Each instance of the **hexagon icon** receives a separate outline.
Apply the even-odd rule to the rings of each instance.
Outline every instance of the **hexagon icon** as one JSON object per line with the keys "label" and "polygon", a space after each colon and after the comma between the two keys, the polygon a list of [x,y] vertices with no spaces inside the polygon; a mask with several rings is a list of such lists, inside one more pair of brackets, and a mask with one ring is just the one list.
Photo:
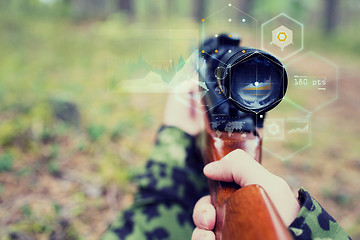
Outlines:
{"label": "hexagon icon", "polygon": [[286,65],[286,69],[288,74],[288,88],[286,98],[290,100],[294,103],[310,112],[314,112],[321,109],[338,98],[338,67],[327,59],[313,52],[308,52],[293,60]]}
{"label": "hexagon icon", "polygon": [[284,132],[284,128],[285,124],[284,118],[278,118],[280,119],[273,118],[271,119],[267,119],[267,124],[265,129],[263,133],[264,133],[264,138],[271,140],[284,140],[285,133]]}
{"label": "hexagon icon", "polygon": [[283,13],[267,21],[261,25],[261,45],[262,49],[273,54],[279,59],[284,60],[294,55],[303,50],[304,42],[304,35],[303,24]]}
{"label": "hexagon icon", "polygon": [[264,127],[262,132],[263,138],[263,146],[262,148],[265,154],[269,154],[283,161],[290,160],[293,156],[311,146],[311,113],[303,109],[285,98],[284,98],[282,102],[274,109],[268,113],[265,119]]}
{"label": "hexagon icon", "polygon": [[272,31],[272,43],[279,47],[283,49],[289,45],[293,43],[293,34],[292,30],[291,30],[286,27],[282,25],[283,26],[281,26],[277,28]]}
{"label": "hexagon icon", "polygon": [[286,41],[287,37],[286,33],[284,32],[279,32],[277,36],[277,39],[282,42]]}

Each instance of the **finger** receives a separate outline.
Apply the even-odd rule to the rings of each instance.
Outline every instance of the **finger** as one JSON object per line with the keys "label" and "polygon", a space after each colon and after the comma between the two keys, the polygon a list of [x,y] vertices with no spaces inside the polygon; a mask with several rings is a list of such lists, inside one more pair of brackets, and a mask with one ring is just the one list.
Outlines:
{"label": "finger", "polygon": [[215,234],[211,231],[201,229],[197,228],[195,228],[193,232],[191,240],[215,240]]}
{"label": "finger", "polygon": [[196,204],[194,208],[193,215],[193,219],[196,226],[201,229],[207,230],[211,230],[214,228],[216,219],[216,212],[214,207],[211,203],[211,199],[209,195],[201,198]]}
{"label": "finger", "polygon": [[204,169],[204,174],[209,178],[215,180],[230,182],[235,182],[242,187],[252,184],[258,184],[263,185],[266,181],[266,179],[272,175],[271,173],[264,168],[257,162],[248,154],[244,150],[238,149],[229,153],[225,157],[218,161],[213,162],[206,165]]}

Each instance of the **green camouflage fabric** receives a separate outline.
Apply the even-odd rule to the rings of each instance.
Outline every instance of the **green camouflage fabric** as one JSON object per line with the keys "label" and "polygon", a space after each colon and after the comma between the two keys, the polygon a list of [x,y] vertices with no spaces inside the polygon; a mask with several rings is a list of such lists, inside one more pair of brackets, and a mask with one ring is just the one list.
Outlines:
{"label": "green camouflage fabric", "polygon": [[298,199],[301,206],[300,212],[294,222],[288,227],[296,240],[306,240],[310,239],[319,240],[329,240],[333,239],[340,240],[347,240],[351,239],[344,231],[340,226],[322,207],[305,189],[301,188],[299,191],[299,197]]}
{"label": "green camouflage fabric", "polygon": [[[163,127],[158,131],[157,140],[153,152],[144,170],[135,180],[138,187],[138,192],[135,197],[134,204],[128,209],[122,212],[103,235],[102,240],[130,240],[191,239],[192,232],[195,227],[192,220],[192,211],[197,200],[203,196],[208,194],[207,181],[202,172],[203,167],[200,152],[196,145],[196,139],[174,127]],[[336,222],[310,195],[305,189],[299,189],[299,201],[302,207],[298,216],[289,228],[295,240],[315,239],[319,240],[338,239],[350,239]]]}
{"label": "green camouflage fabric", "polygon": [[203,168],[200,151],[196,146],[196,139],[185,133],[179,129],[174,127],[163,127],[158,131],[157,140],[153,152],[143,172],[137,177],[136,182],[138,189],[133,206],[123,212],[104,234],[102,240],[109,240],[118,239],[135,240],[148,239],[152,240],[159,239],[190,239],[193,230],[195,226],[192,220],[192,210],[197,200],[203,196],[208,194],[207,181],[205,177],[202,173]]}

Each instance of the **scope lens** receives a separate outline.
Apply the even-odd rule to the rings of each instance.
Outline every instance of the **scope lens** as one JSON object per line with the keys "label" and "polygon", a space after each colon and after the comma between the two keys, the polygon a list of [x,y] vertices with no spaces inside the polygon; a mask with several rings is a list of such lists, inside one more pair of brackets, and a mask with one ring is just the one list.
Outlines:
{"label": "scope lens", "polygon": [[230,80],[229,85],[230,95],[238,104],[244,108],[256,111],[260,109],[264,109],[283,97],[284,93],[283,82],[283,68],[277,65],[261,55],[259,55],[250,59],[233,64],[230,70],[229,79]]}

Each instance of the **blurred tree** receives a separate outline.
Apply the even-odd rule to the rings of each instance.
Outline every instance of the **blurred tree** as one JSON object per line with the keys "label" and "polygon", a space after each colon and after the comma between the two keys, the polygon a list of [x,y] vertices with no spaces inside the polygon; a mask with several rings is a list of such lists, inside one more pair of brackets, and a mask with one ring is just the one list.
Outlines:
{"label": "blurred tree", "polygon": [[338,24],[338,20],[339,20],[338,16],[339,6],[339,0],[324,0],[324,5],[325,3],[324,10],[324,14],[325,28],[325,32],[328,36],[329,35],[335,31]]}
{"label": "blurred tree", "polygon": [[194,20],[198,22],[205,17],[206,13],[206,7],[208,3],[208,1],[206,0],[197,0],[193,1],[194,5],[193,6],[193,16]]}
{"label": "blurred tree", "polygon": [[118,5],[119,9],[125,12],[128,16],[130,20],[133,20],[135,16],[134,0],[118,0]]}
{"label": "blurred tree", "polygon": [[104,12],[105,8],[105,0],[90,0],[89,3],[91,7],[92,9],[93,7],[93,12],[97,13],[101,13],[100,14]]}
{"label": "blurred tree", "polygon": [[[298,19],[302,19],[304,18],[304,14],[309,15],[309,11],[314,8],[316,8],[315,4],[312,2],[307,1],[303,0],[294,0],[290,2],[292,3],[290,4],[288,4],[289,12],[290,16],[293,18]],[[305,17],[308,19],[310,16]],[[308,5],[311,4],[311,7]]]}
{"label": "blurred tree", "polygon": [[247,14],[250,14],[256,1],[257,0],[238,0],[238,2],[237,6],[239,9]]}
{"label": "blurred tree", "polygon": [[71,0],[72,7],[72,11],[75,18],[80,19],[87,18],[100,17],[106,15],[105,6],[106,8],[106,0]]}
{"label": "blurred tree", "polygon": [[168,9],[166,9],[167,13],[167,17],[172,17],[174,14],[175,13],[177,12],[177,1],[175,0],[167,0],[166,4],[167,4],[166,8]]}

